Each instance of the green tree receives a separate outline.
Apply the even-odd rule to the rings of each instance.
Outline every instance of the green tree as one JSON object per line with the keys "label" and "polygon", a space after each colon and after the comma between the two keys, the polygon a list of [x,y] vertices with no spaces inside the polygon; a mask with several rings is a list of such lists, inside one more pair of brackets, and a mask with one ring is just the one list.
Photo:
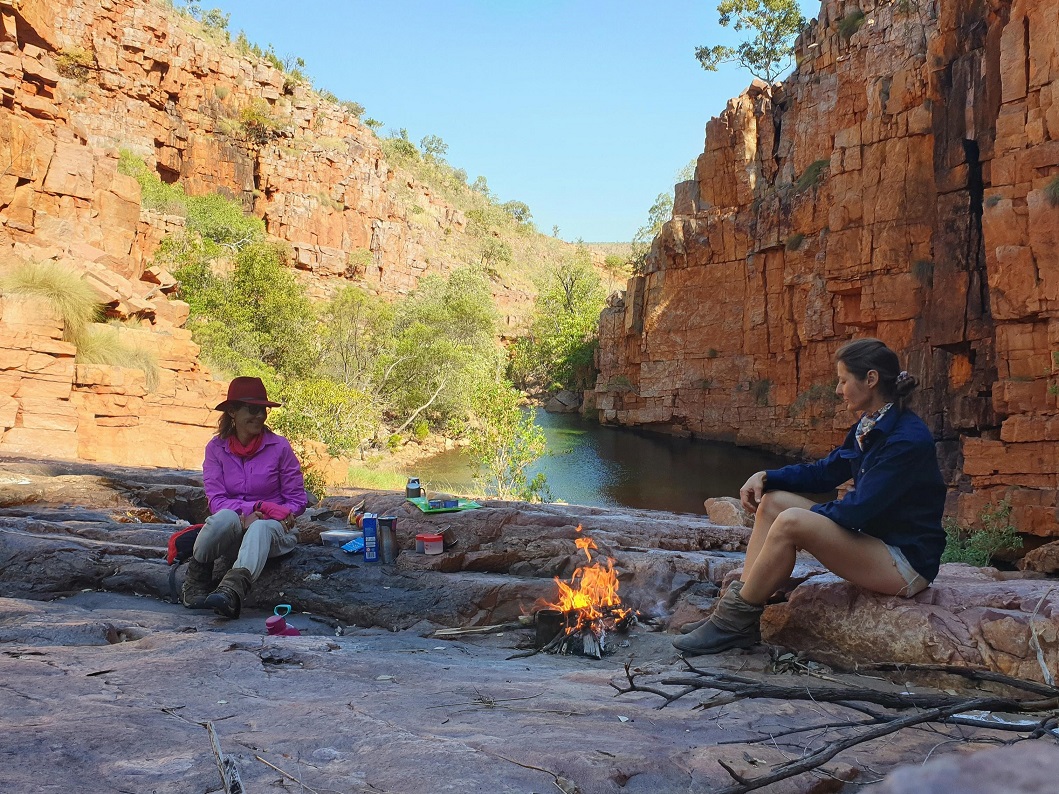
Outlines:
{"label": "green tree", "polygon": [[796,0],[724,0],[717,6],[720,24],[727,27],[731,25],[734,30],[753,32],[753,38],[742,42],[735,48],[722,45],[696,47],[695,56],[706,71],[716,71],[719,64],[734,61],[757,77],[772,83],[789,66],[793,58],[793,40],[806,23]]}
{"label": "green tree", "polygon": [[649,210],[646,223],[638,229],[633,239],[630,262],[635,272],[644,273],[647,258],[653,240],[659,233],[664,223],[672,218],[673,206],[673,196],[668,193],[660,193]]}
{"label": "green tree", "polygon": [[466,267],[455,270],[446,280],[434,274],[421,279],[416,288],[396,309],[393,349],[381,358],[378,380],[380,392],[401,424],[398,433],[424,415],[435,425],[447,424],[453,429],[461,427],[469,415],[474,394],[494,371],[499,359],[499,350],[496,343],[497,316],[488,281],[479,267]]}
{"label": "green tree", "polygon": [[501,205],[501,208],[517,222],[521,224],[528,223],[531,219],[532,215],[529,206],[523,202],[519,201],[510,201]]}
{"label": "green tree", "polygon": [[380,376],[379,361],[393,349],[393,310],[389,303],[372,298],[359,287],[346,286],[321,309],[319,336],[321,353],[320,360],[320,371],[336,381],[364,392],[376,392]]}
{"label": "green tree", "polygon": [[363,450],[364,442],[372,436],[381,422],[381,411],[373,396],[365,392],[328,379],[313,377],[286,382],[279,392],[284,407],[276,410],[270,423],[293,442],[317,441],[326,444],[330,455],[340,456]]}
{"label": "green tree", "polygon": [[518,340],[513,349],[510,369],[514,380],[524,386],[542,384],[549,388],[584,389],[591,383],[594,368],[593,359],[597,344],[599,315],[605,303],[605,293],[598,274],[592,266],[590,254],[583,245],[579,245],[572,259],[557,266],[540,286],[535,303],[528,337]]}
{"label": "green tree", "polygon": [[422,138],[420,143],[420,147],[423,153],[428,159],[435,160],[441,160],[448,150],[448,146],[441,137],[434,135],[429,135]]}
{"label": "green tree", "polygon": [[212,272],[210,260],[203,258],[188,262],[173,274],[181,281],[181,297],[191,305],[191,317],[188,324],[206,359],[216,367],[233,374],[258,374],[262,367],[288,377],[306,376],[315,366],[317,357],[314,335],[315,316],[304,290],[287,267],[285,250],[273,244],[258,241],[246,246],[236,254],[234,271],[228,276],[217,276]]}
{"label": "green tree", "polygon": [[473,407],[475,420],[468,433],[470,457],[477,467],[476,479],[487,492],[501,499],[516,499],[524,501],[544,501],[551,498],[543,473],[538,473],[532,480],[528,479],[527,468],[545,452],[544,432],[534,424],[532,415],[521,407],[522,395],[505,380],[490,378],[476,395]]}

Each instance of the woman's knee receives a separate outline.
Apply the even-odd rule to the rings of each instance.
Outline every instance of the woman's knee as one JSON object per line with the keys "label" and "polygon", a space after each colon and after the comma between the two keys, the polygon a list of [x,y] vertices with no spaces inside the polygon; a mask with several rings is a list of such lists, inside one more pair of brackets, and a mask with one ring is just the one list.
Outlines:
{"label": "woman's knee", "polygon": [[810,511],[797,507],[787,507],[779,512],[773,523],[770,535],[779,541],[784,541],[801,548],[805,548],[807,544],[810,544],[815,534],[814,529],[813,515]]}

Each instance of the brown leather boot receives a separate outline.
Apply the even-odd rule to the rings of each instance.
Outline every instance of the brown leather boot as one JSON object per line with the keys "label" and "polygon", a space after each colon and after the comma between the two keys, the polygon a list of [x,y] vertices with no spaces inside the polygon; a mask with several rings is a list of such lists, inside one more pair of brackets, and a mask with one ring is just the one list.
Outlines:
{"label": "brown leather boot", "polygon": [[212,570],[212,564],[199,562],[193,557],[188,560],[188,566],[181,592],[181,601],[187,609],[203,609],[208,608],[205,603],[205,599],[213,589]]}
{"label": "brown leather boot", "polygon": [[717,653],[733,648],[744,648],[752,646],[760,641],[760,617],[764,609],[763,605],[756,605],[746,602],[738,591],[734,591],[730,588],[717,604],[711,616],[704,625],[684,636],[674,640],[673,645],[686,655],[700,655]]}
{"label": "brown leather boot", "polygon": [[[705,618],[700,620],[686,623],[681,625],[679,630],[681,634],[687,634],[705,625],[709,618]],[[744,583],[740,580],[734,580],[727,589],[726,592],[731,591],[740,592]]]}
{"label": "brown leather boot", "polygon": [[239,618],[242,601],[250,590],[252,582],[251,572],[244,568],[232,568],[224,576],[217,588],[205,598],[205,606],[212,609],[220,616],[231,619]]}

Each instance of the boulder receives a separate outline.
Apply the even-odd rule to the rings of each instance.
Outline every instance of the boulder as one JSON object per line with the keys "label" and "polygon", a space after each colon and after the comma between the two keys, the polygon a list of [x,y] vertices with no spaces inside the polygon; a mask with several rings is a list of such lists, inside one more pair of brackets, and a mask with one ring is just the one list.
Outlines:
{"label": "boulder", "polygon": [[581,403],[581,399],[579,395],[569,390],[562,390],[550,398],[545,405],[545,410],[551,413],[573,413],[578,411]]}
{"label": "boulder", "polygon": [[911,765],[892,772],[881,783],[864,788],[864,794],[976,794],[1052,794],[1056,789],[1056,781],[1059,777],[1059,749],[1050,741],[1023,741],[1013,746],[972,752],[957,752],[942,758],[935,758],[922,765]]}
{"label": "boulder", "polygon": [[980,666],[1017,678],[1044,682],[1045,670],[1059,670],[1059,589],[1052,580],[1010,578],[992,568],[979,569],[961,564],[946,564],[930,587],[910,599],[879,595],[862,590],[831,574],[816,576],[792,590],[788,602],[767,607],[761,624],[764,641],[804,651],[814,658],[848,668],[862,662],[888,662]]}

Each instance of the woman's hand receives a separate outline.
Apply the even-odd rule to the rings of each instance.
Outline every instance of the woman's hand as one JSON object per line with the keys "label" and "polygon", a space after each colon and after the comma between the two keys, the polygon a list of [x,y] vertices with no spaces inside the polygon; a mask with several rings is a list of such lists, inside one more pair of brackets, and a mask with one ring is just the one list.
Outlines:
{"label": "woman's hand", "polygon": [[764,493],[766,476],[764,471],[754,473],[740,489],[740,498],[743,508],[751,513],[755,513],[760,503],[762,497]]}

